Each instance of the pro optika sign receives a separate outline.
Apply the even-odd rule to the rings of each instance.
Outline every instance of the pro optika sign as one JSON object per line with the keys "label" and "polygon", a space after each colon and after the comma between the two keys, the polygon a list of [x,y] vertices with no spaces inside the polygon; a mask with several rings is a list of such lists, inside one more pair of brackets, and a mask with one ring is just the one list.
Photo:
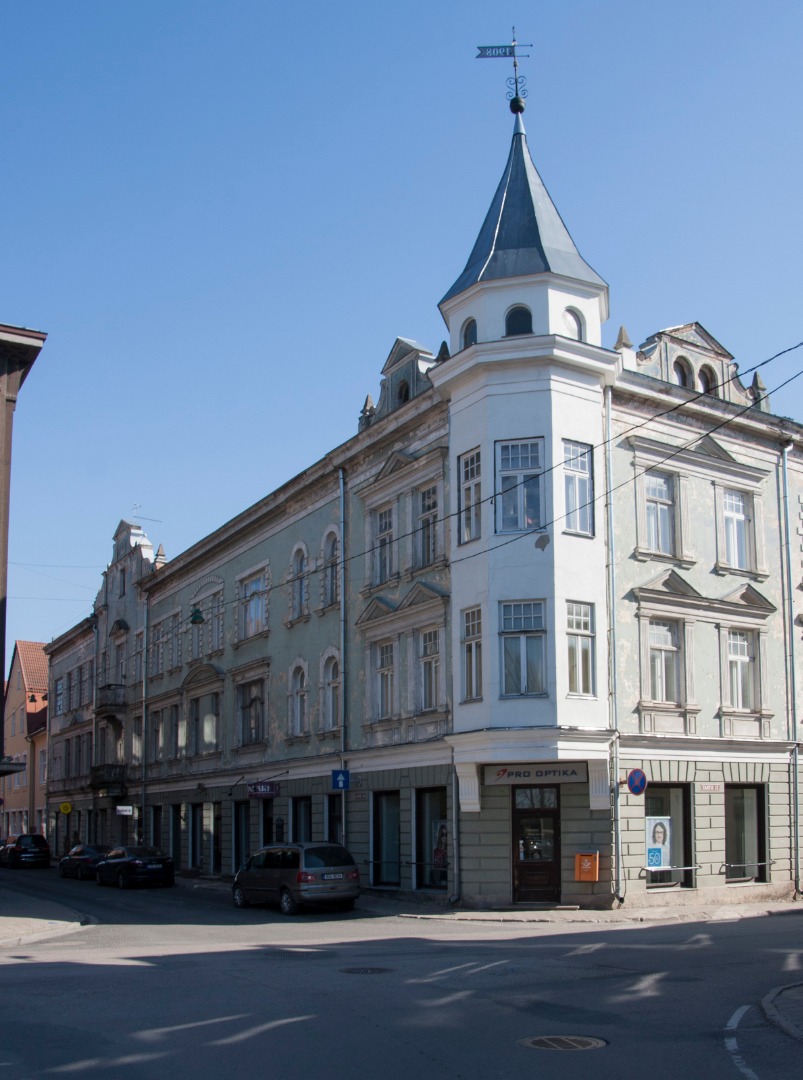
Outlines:
{"label": "pro optika sign", "polygon": [[588,781],[587,766],[585,762],[570,763],[518,764],[485,766],[484,782],[487,786],[510,785],[520,784],[524,785],[570,783],[583,783]]}

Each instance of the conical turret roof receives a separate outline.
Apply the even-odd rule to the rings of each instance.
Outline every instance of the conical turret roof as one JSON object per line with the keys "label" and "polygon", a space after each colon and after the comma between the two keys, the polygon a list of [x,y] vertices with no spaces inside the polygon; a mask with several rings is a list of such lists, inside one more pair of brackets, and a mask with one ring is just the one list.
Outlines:
{"label": "conical turret roof", "polygon": [[444,297],[442,303],[480,282],[549,272],[606,289],[606,283],[581,257],[548,192],[532,161],[521,116],[517,113],[511,148],[505,170],[465,269]]}

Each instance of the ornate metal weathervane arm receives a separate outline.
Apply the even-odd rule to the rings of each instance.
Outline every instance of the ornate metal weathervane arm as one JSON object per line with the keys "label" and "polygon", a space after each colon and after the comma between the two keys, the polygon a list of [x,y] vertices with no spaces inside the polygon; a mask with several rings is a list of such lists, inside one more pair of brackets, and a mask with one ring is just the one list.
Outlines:
{"label": "ornate metal weathervane arm", "polygon": [[[513,58],[513,76],[507,79],[508,92],[507,96],[510,103],[511,112],[520,113],[524,111],[524,99],[528,96],[525,88],[526,80],[524,76],[519,75],[517,47],[521,44],[516,40],[516,27],[512,27],[512,44],[495,46],[478,46],[479,51],[476,58]],[[520,47],[532,47],[531,43]],[[529,54],[520,54],[525,57],[529,57]]]}

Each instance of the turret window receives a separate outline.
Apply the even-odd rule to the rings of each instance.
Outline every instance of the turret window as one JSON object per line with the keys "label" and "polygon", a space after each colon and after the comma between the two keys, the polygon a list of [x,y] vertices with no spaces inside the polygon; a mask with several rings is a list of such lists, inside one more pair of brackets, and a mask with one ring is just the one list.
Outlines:
{"label": "turret window", "polygon": [[682,387],[690,388],[692,385],[692,379],[689,367],[684,358],[677,358],[673,365],[673,378],[675,383]]}
{"label": "turret window", "polygon": [[533,333],[532,320],[532,315],[529,309],[523,306],[516,306],[507,313],[505,321],[505,336],[517,336]]}
{"label": "turret window", "polygon": [[699,382],[701,392],[705,394],[716,394],[716,380],[714,374],[711,369],[707,367],[702,367],[699,373]]}
{"label": "turret window", "polygon": [[578,313],[572,309],[565,309],[563,318],[566,336],[579,341],[584,340],[583,325],[582,319]]}
{"label": "turret window", "polygon": [[469,319],[464,326],[462,338],[462,346],[464,349],[476,344],[478,339],[477,332],[477,324],[475,319]]}

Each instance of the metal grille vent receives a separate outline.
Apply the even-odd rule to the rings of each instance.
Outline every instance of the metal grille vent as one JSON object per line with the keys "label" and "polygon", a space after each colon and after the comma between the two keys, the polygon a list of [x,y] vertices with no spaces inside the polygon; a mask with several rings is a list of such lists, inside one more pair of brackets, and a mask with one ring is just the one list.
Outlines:
{"label": "metal grille vent", "polygon": [[607,1045],[606,1041],[595,1037],[546,1035],[519,1040],[517,1044],[527,1048],[553,1050],[588,1050],[602,1048]]}

